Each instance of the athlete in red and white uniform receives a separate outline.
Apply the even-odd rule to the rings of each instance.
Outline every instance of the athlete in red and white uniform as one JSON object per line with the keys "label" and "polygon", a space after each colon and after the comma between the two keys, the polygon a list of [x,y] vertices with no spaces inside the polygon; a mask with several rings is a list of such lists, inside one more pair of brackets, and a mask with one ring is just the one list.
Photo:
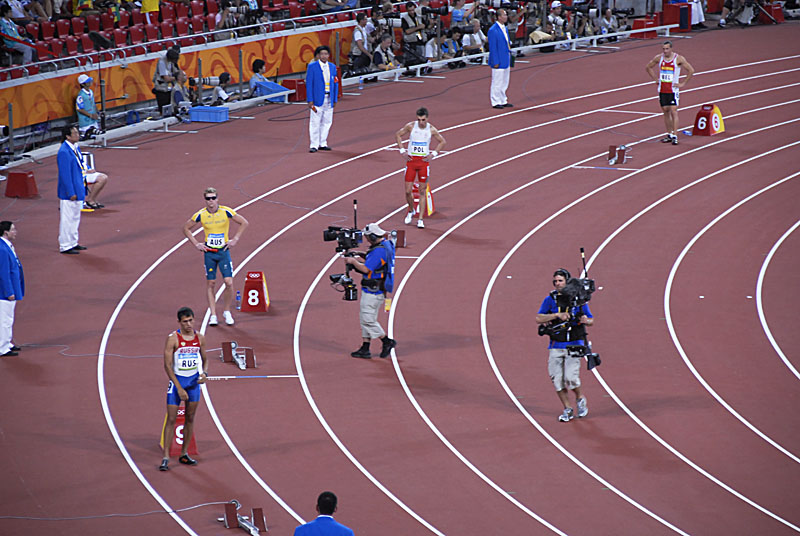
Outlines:
{"label": "athlete in red and white uniform", "polygon": [[[695,69],[681,56],[674,53],[671,41],[665,41],[662,46],[662,54],[656,56],[646,65],[646,70],[651,78],[658,84],[659,100],[663,112],[667,132],[667,136],[660,141],[663,143],[671,143],[678,146],[678,139],[677,135],[678,119],[679,89],[685,86],[693,76]],[[686,79],[681,82],[680,77],[682,68],[686,70]],[[653,70],[658,65],[658,71]]]}
{"label": "athlete in red and white uniform", "polygon": [[195,331],[193,326],[194,314],[189,307],[179,309],[177,315],[180,328],[169,335],[164,349],[164,367],[169,379],[167,395],[167,413],[163,441],[164,446],[162,463],[159,468],[162,472],[169,470],[168,463],[171,440],[174,435],[177,412],[182,400],[185,404],[185,420],[182,449],[179,462],[188,465],[196,465],[196,461],[188,456],[187,450],[193,434],[194,419],[200,396],[200,385],[206,381],[208,364],[205,352],[205,341],[203,335]]}
{"label": "athlete in red and white uniform", "polygon": [[[404,220],[405,224],[411,224],[414,213],[413,184],[416,178],[420,184],[420,200],[417,227],[424,228],[424,215],[426,211],[426,202],[425,187],[430,186],[429,177],[429,162],[438,155],[446,143],[444,138],[437,129],[428,123],[428,111],[424,107],[417,110],[417,120],[407,124],[396,133],[397,147],[406,160],[405,187],[405,194],[408,207],[408,212]],[[438,142],[436,150],[430,151],[430,141],[433,136]],[[409,135],[408,150],[403,149],[403,135]]]}

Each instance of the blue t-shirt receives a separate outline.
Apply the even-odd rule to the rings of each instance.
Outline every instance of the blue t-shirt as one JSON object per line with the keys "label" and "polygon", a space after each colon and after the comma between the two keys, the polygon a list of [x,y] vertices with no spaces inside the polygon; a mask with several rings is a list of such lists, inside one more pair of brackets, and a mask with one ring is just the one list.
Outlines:
{"label": "blue t-shirt", "polygon": [[[364,279],[384,280],[384,287],[386,292],[393,292],[395,251],[394,244],[389,240],[384,240],[380,246],[374,248],[368,253],[364,263],[367,269],[370,270],[368,274],[364,274]],[[382,290],[374,290],[364,287],[362,291],[372,294],[382,294]],[[385,270],[381,269],[386,266]]]}
{"label": "blue t-shirt", "polygon": [[[552,314],[560,312],[564,312],[558,306],[556,302],[550,294],[544,300],[537,314]],[[559,342],[551,340],[548,348],[553,348],[562,349],[574,345],[583,345],[586,343],[581,339],[565,342]],[[589,318],[593,318],[587,303],[579,307],[572,308],[573,315],[579,318],[582,314]]]}
{"label": "blue t-shirt", "polygon": [[[94,99],[94,95],[92,90],[82,88],[79,93],[76,99],[76,110],[82,110],[90,114],[96,114],[97,111]],[[78,113],[78,117],[79,129],[83,130],[88,127],[97,125],[97,121],[94,119],[85,115]]]}

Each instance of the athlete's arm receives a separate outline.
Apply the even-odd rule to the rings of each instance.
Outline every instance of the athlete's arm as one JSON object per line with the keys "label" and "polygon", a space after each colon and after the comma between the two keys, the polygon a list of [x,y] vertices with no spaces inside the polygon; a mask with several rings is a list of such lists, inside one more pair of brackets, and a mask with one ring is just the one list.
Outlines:
{"label": "athlete's arm", "polygon": [[658,78],[654,72],[653,67],[660,61],[660,56],[655,56],[647,65],[645,69],[653,81],[657,82]]}
{"label": "athlete's arm", "polygon": [[203,335],[199,333],[195,334],[199,339],[200,347],[200,351],[202,363],[202,372],[201,372],[197,382],[199,384],[205,383],[207,379],[208,368],[208,362],[207,357],[205,351],[205,339]]}
{"label": "athlete's arm", "polygon": [[685,86],[690,80],[695,72],[695,70],[683,56],[679,56],[678,63],[682,68],[685,68],[686,72],[686,79],[678,84],[678,87],[681,88]]}
{"label": "athlete's arm", "polygon": [[187,238],[194,246],[197,249],[204,252],[207,250],[205,244],[197,241],[191,232],[197,223],[194,219],[190,219],[183,225],[183,233]]}
{"label": "athlete's arm", "polygon": [[178,381],[173,369],[174,357],[174,352],[177,348],[177,338],[174,333],[168,336],[165,347],[164,354],[164,364],[165,370],[169,379],[177,390],[177,392],[181,400],[185,401],[188,399],[188,395]]}
{"label": "athlete's arm", "polygon": [[438,154],[443,149],[446,143],[445,139],[439,132],[435,127],[431,126],[431,135],[439,142],[435,150]]}
{"label": "athlete's arm", "polygon": [[409,161],[410,157],[407,152],[403,147],[402,143],[403,143],[402,137],[410,133],[412,128],[412,123],[407,123],[405,126],[396,132],[396,140],[397,146],[401,154]]}
{"label": "athlete's arm", "polygon": [[244,217],[237,213],[232,219],[235,222],[239,224],[239,228],[235,236],[230,240],[229,240],[227,245],[230,247],[235,246],[238,242],[241,236],[247,227],[248,227],[249,223]]}

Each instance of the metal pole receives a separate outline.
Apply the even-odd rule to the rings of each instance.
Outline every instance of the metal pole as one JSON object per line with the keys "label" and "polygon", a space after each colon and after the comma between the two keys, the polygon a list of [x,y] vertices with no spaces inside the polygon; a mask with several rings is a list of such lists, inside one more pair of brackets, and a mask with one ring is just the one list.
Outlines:
{"label": "metal pole", "polygon": [[240,46],[238,53],[239,65],[239,99],[242,100],[243,98],[243,87],[242,87],[244,75],[243,70],[243,52]]}
{"label": "metal pole", "polygon": [[15,158],[14,134],[13,117],[13,104],[9,101],[8,108],[8,118],[9,140],[9,150],[12,154],[11,155],[12,162]]}
{"label": "metal pole", "polygon": [[335,64],[337,68],[337,72],[341,74],[340,67],[340,55],[341,51],[340,32],[337,30],[335,34]]}
{"label": "metal pole", "polygon": [[101,101],[100,124],[100,130],[104,132],[106,131],[106,98],[105,100],[106,81],[101,78],[100,81],[100,97]]}
{"label": "metal pole", "polygon": [[197,86],[198,98],[198,105],[203,105],[203,99],[202,68],[202,60],[198,58],[198,76],[197,74],[198,82]]}

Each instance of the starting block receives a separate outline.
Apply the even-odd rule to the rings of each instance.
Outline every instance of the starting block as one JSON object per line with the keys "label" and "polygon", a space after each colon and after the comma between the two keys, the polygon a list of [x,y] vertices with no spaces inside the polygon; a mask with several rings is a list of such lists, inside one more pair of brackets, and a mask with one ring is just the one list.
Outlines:
{"label": "starting block", "polygon": [[395,247],[398,248],[405,248],[406,246],[406,235],[405,230],[397,230],[396,233],[396,238]]}
{"label": "starting block", "polygon": [[[433,197],[429,186],[426,182],[426,212],[427,216],[431,216],[435,211],[435,207]],[[415,214],[419,214],[419,206],[420,194],[419,185],[417,182],[413,182],[412,193],[414,200],[414,204]]]}
{"label": "starting block", "polygon": [[247,347],[239,347],[236,341],[221,342],[221,362],[234,362],[241,370],[245,370],[247,368],[257,368],[256,359],[253,348]]}
{"label": "starting block", "polygon": [[238,514],[237,512],[241,507],[240,502],[234,499],[225,505],[224,517],[218,519],[218,521],[223,522],[226,529],[235,528],[240,528],[247,532],[252,536],[256,536],[262,532],[267,532],[266,520],[262,508],[255,508],[251,510],[251,515],[249,518]]}
{"label": "starting block", "polygon": [[[177,411],[176,424],[170,447],[170,456],[174,457],[180,455],[184,440],[184,436],[183,432],[185,425],[185,406],[180,406]],[[196,434],[193,434],[187,449],[188,455],[198,455],[198,452],[195,440]],[[164,444],[166,431],[167,417],[166,414],[162,427],[161,438],[159,444],[163,450]]]}
{"label": "starting block", "polygon": [[631,149],[625,145],[618,146],[610,145],[609,148],[608,157],[608,161],[609,165],[624,164],[630,158],[628,154]]}
{"label": "starting block", "polygon": [[692,133],[693,135],[710,136],[724,132],[725,130],[722,114],[718,106],[714,104],[703,104],[696,117]]}
{"label": "starting block", "polygon": [[266,280],[263,272],[257,271],[248,272],[244,287],[244,294],[241,307],[242,312],[268,312],[270,303]]}

